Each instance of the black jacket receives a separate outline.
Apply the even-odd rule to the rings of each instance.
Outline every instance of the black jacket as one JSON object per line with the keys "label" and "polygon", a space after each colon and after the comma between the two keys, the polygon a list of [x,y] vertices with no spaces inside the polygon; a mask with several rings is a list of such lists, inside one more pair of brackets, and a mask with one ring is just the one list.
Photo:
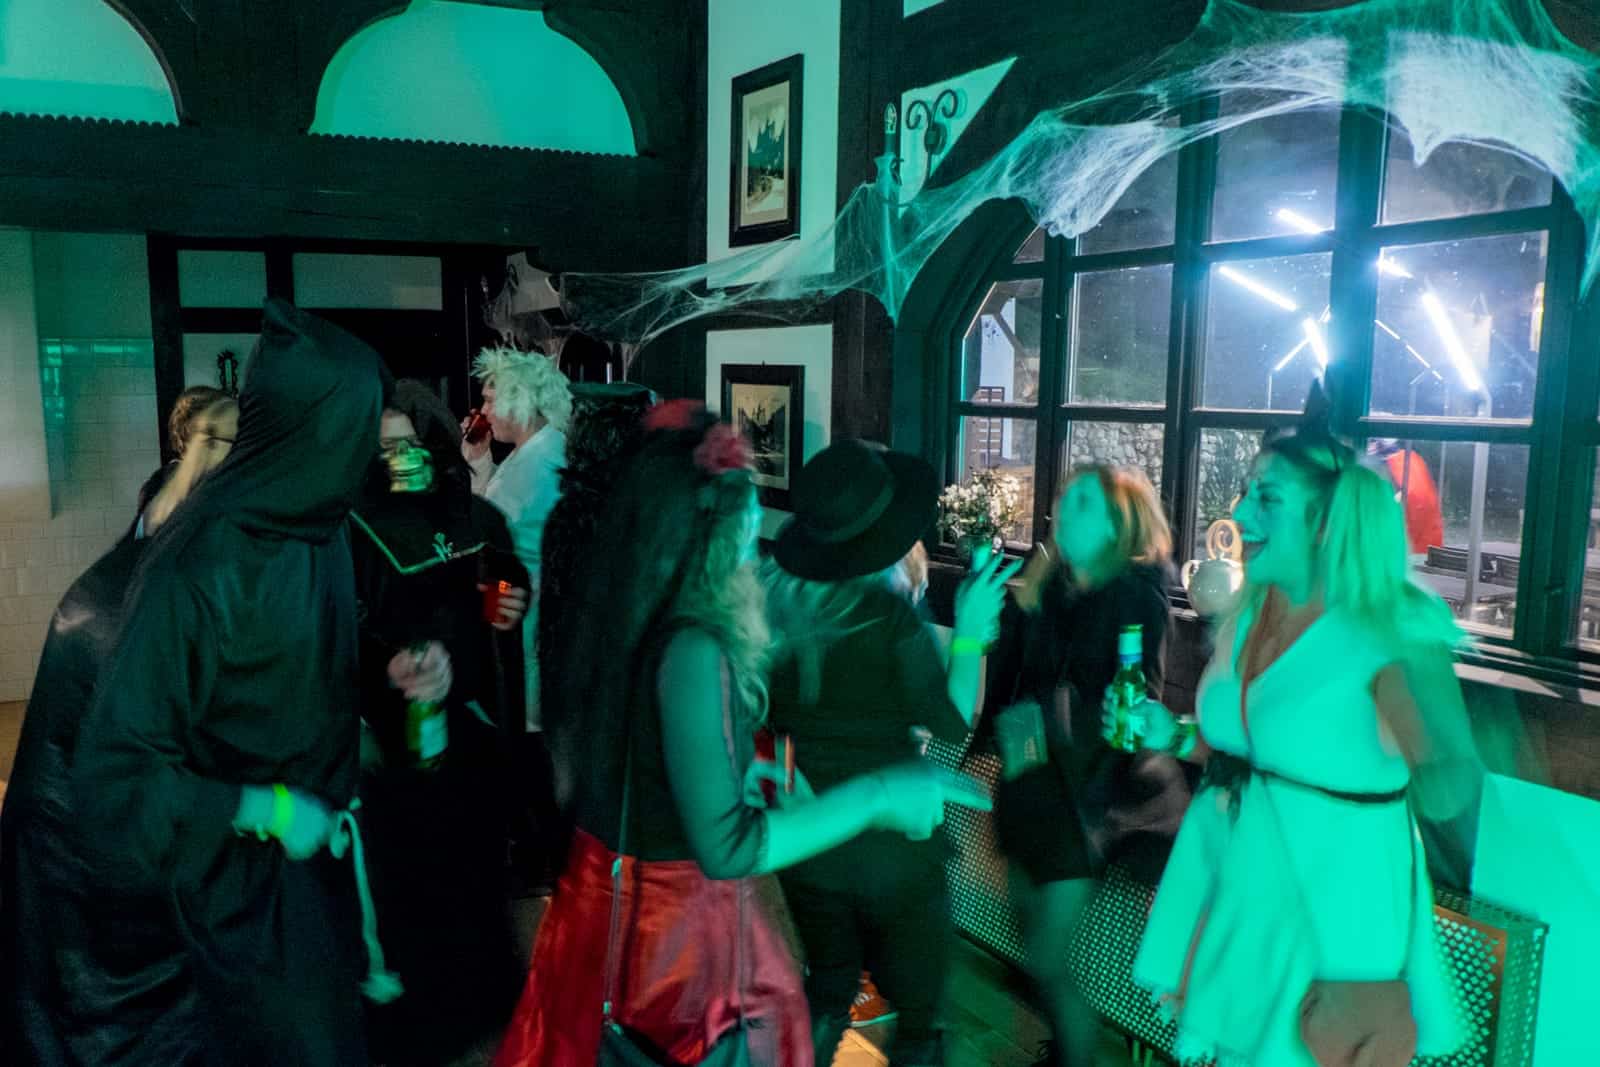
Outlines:
{"label": "black jacket", "polygon": [[[36,1064],[45,1067],[89,1062],[95,1046],[85,1047],[73,998],[94,996],[110,976],[79,972],[69,985],[57,959],[90,962],[82,944],[82,889],[87,873],[73,842],[74,818],[68,771],[100,669],[112,650],[120,627],[124,595],[144,546],[129,532],[67,590],[54,614],[28,706],[0,821],[0,1062]],[[147,1039],[159,1045],[163,1028],[181,1023],[189,1006],[175,1001],[165,1016],[147,1021]],[[116,1045],[134,1040],[139,1034],[115,1018],[107,1018]]]}
{"label": "black jacket", "polygon": [[[1166,591],[1169,573],[1165,567],[1133,564],[1104,586],[1086,592],[1075,587],[1059,568],[1043,588],[1039,610],[1028,615],[1009,602],[1002,618],[1001,639],[989,658],[983,734],[990,737],[995,715],[1009,705],[1028,699],[1044,708],[1050,763],[1001,786],[998,802],[1002,842],[1020,836],[1005,829],[1022,818],[1066,827],[1083,835],[1089,859],[1070,862],[1071,877],[1089,877],[1107,858],[1125,863],[1146,878],[1158,874],[1187,804],[1189,787],[1174,759],[1150,753],[1131,755],[1111,749],[1101,738],[1101,698],[1118,670],[1117,638],[1122,627],[1138,623],[1143,631],[1143,665],[1152,698],[1161,698],[1169,609]],[[1063,717],[1058,693],[1066,696],[1069,710]]]}
{"label": "black jacket", "polygon": [[362,963],[349,863],[326,856],[292,864],[278,845],[233,832],[241,785],[282,783],[315,796],[337,812],[354,799],[358,773],[356,597],[346,520],[372,456],[388,377],[375,352],[347,334],[280,301],[267,302],[260,344],[247,365],[238,440],[231,454],[152,540],[130,589],[122,631],[81,733],[70,778],[87,873],[84,898],[92,907],[86,940],[90,954],[115,948],[123,980],[99,1003],[103,1031],[138,1017],[159,1019],[188,994],[196,998],[195,1024],[179,1040],[157,1048],[143,1038],[104,1048],[100,1063],[348,1064],[364,1062],[359,984]]}

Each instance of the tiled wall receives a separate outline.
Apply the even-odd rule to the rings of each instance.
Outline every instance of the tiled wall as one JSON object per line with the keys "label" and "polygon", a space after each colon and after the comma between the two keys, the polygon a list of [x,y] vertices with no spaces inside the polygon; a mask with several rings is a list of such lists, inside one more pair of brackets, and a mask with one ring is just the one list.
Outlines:
{"label": "tiled wall", "polygon": [[53,516],[48,521],[8,522],[0,515],[0,702],[27,699],[53,608],[70,583],[111,546],[133,519],[138,488],[159,464],[152,350],[149,340],[45,339],[41,339],[39,364],[42,375]]}

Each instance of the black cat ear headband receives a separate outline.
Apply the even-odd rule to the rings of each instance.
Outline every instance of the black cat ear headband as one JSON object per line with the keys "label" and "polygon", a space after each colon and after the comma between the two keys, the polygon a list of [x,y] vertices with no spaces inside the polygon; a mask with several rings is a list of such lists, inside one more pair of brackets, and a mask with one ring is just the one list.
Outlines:
{"label": "black cat ear headband", "polygon": [[[1312,381],[1302,413],[1290,426],[1270,429],[1263,434],[1263,448],[1275,447],[1281,452],[1291,452],[1300,460],[1327,469],[1327,463],[1331,461],[1331,473],[1336,475],[1342,472],[1352,451],[1349,446],[1334,433],[1332,427],[1332,405],[1324,379],[1320,376]],[[1327,462],[1315,458],[1316,452],[1326,452]],[[1296,443],[1294,447],[1284,448],[1291,441]]]}

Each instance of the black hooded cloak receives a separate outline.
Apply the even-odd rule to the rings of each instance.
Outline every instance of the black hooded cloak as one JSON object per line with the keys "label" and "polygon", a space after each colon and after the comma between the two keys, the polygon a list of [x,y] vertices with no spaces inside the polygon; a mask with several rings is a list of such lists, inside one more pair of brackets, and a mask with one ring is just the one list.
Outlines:
{"label": "black hooded cloak", "polygon": [[[99,672],[113,650],[122,622],[124,597],[147,542],[137,537],[134,523],[116,544],[67,588],[53,616],[25,717],[0,819],[0,1063],[27,1063],[42,1067],[62,1067],[88,1059],[75,1023],[74,997],[102,988],[113,976],[103,973],[78,974],[69,989],[57,965],[58,954],[90,960],[81,943],[84,867],[74,847],[69,771],[82,719],[89,709]],[[139,514],[176,468],[175,463],[157,470],[139,491]],[[184,1012],[176,1010],[146,1026],[145,1040],[159,1044],[163,1027],[183,1027]]]}
{"label": "black hooded cloak", "polygon": [[67,989],[56,965],[57,947],[77,939],[81,906],[77,893],[86,875],[72,841],[72,809],[67,774],[83,716],[92,698],[96,678],[117,637],[124,595],[143,546],[129,533],[67,590],[53,617],[25,718],[0,824],[0,1014],[0,1062],[57,1067],[81,1062]]}
{"label": "black hooded cloak", "polygon": [[[237,443],[229,456],[154,539],[135,577],[120,638],[80,735],[70,780],[87,871],[85,943],[93,954],[115,953],[121,980],[90,1005],[101,1014],[84,1025],[127,1040],[100,1048],[97,1063],[365,1064],[359,987],[362,959],[351,866],[326,854],[292,863],[277,842],[241,836],[232,829],[242,786],[281,783],[317,797],[334,812],[350,806],[358,779],[356,600],[346,519],[373,454],[388,377],[376,353],[353,337],[280,301],[267,302],[260,342],[247,367]],[[166,1018],[194,995],[194,1023],[156,1048],[132,1020]]]}

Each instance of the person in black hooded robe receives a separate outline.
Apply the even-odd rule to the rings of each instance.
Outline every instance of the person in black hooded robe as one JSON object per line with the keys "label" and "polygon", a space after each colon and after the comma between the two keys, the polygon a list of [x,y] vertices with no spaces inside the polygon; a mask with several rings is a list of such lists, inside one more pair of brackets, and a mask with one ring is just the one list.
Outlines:
{"label": "person in black hooded robe", "polygon": [[241,398],[239,438],[229,458],[158,534],[134,578],[121,635],[82,731],[70,778],[88,870],[89,942],[115,945],[130,965],[121,984],[104,999],[107,1020],[132,1009],[157,1020],[192,986],[196,999],[193,1025],[158,1044],[135,1036],[98,1062],[171,1064],[358,1065],[366,1062],[360,995],[361,948],[352,866],[325,851],[336,818],[354,799],[358,777],[356,600],[347,517],[375,451],[388,377],[376,352],[343,332],[278,300],[269,300]]}
{"label": "person in black hooded robe", "polygon": [[[448,1062],[486,1036],[496,1035],[509,1019],[526,972],[512,933],[505,883],[510,821],[510,737],[522,730],[524,701],[521,628],[529,580],[499,509],[471,492],[471,472],[461,457],[458,421],[441,400],[419,381],[401,381],[383,414],[380,449],[353,517],[352,543],[362,621],[361,711],[382,758],[364,771],[362,819],[377,911],[388,961],[401,977],[405,994],[368,1012],[373,1058],[388,1064]],[[407,697],[393,683],[415,648],[432,643],[447,657],[450,675],[443,751],[433,766],[419,767],[407,739]],[[505,583],[494,622],[486,620],[484,588]]]}
{"label": "person in black hooded robe", "polygon": [[[198,386],[182,393],[168,424],[177,459],[154,473],[139,493],[138,516],[110,551],[87,569],[64,594],[54,614],[26,714],[0,820],[0,1063],[25,1063],[48,1067],[100,1060],[99,1051],[143,1029],[147,1040],[160,1042],[159,1028],[182,1024],[183,1012],[173,1012],[158,1020],[143,1020],[131,1011],[113,1022],[123,1036],[108,1040],[105,1032],[86,1032],[78,1023],[75,1001],[82,996],[93,1003],[99,991],[117,980],[115,959],[92,954],[80,940],[82,903],[76,891],[85,878],[73,841],[68,771],[101,666],[114,646],[122,618],[123,599],[148,538],[226,456],[236,433],[237,402],[219,390]],[[65,981],[57,957],[77,961],[70,989]],[[156,497],[162,501],[157,514],[147,508]]]}

